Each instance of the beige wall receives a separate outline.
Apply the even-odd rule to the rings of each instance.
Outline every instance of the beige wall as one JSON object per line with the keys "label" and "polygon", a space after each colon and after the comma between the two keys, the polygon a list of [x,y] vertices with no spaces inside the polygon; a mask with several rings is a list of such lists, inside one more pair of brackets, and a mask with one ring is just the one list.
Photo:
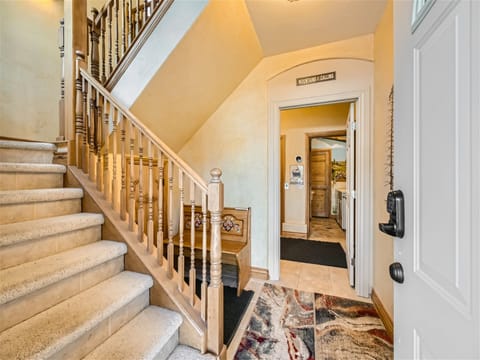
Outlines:
{"label": "beige wall", "polygon": [[[295,159],[297,155],[302,156],[304,169],[306,170],[309,165],[305,163],[308,147],[306,135],[308,134],[336,130],[345,130],[349,108],[349,103],[343,103],[341,104],[335,104],[302,108],[282,110],[280,116],[281,134],[285,136],[285,157],[286,161],[285,168],[285,181],[288,182],[290,177],[289,166],[296,163]],[[289,185],[289,187],[285,192],[285,220],[281,230],[293,232],[302,232],[306,234],[309,217],[306,211],[307,191],[307,180],[305,177],[304,185]],[[305,176],[309,173],[305,170]]]}
{"label": "beige wall", "polygon": [[252,266],[266,268],[268,263],[267,228],[267,134],[268,107],[267,100],[267,81],[280,73],[299,65],[320,59],[347,58],[373,59],[373,36],[367,35],[347,40],[264,58],[248,75],[180,151],[180,155],[208,180],[210,168],[219,167],[224,171],[223,179],[225,183],[225,205],[230,206],[252,206]]}
{"label": "beige wall", "polygon": [[169,146],[176,152],[182,147],[258,63],[262,57],[262,52],[244,1],[210,0],[203,12],[143,90],[132,106],[131,111]]}
{"label": "beige wall", "polygon": [[59,21],[63,16],[63,0],[23,0],[21,1],[0,1],[0,124],[0,136],[14,137],[27,139],[52,141],[56,139],[59,131],[58,116],[58,103],[60,91],[61,64],[57,40]]}
{"label": "beige wall", "polygon": [[[375,94],[374,105],[374,192],[374,224],[388,221],[386,210],[386,198],[389,188],[386,184],[387,178],[385,167],[387,161],[386,136],[386,128],[389,115],[388,97],[393,81],[393,9],[392,0],[389,0],[384,14],[376,30],[374,37],[374,53],[375,59],[374,90]],[[379,297],[389,314],[393,317],[393,287],[388,268],[393,261],[393,238],[382,233],[374,225],[374,288]]]}

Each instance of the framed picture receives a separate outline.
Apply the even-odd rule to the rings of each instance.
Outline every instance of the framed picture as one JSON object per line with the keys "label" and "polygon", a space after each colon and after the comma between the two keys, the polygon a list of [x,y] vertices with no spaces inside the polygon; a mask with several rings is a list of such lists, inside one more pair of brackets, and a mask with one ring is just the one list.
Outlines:
{"label": "framed picture", "polygon": [[295,185],[303,185],[304,183],[304,166],[295,164],[296,165],[290,165],[290,184]]}

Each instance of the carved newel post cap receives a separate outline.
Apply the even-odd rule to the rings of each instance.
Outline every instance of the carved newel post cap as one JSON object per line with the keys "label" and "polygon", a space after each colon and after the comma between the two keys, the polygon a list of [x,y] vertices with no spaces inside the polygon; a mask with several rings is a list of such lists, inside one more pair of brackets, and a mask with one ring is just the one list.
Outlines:
{"label": "carved newel post cap", "polygon": [[99,11],[94,7],[92,7],[91,10],[91,12],[94,17],[94,18],[98,15]]}
{"label": "carved newel post cap", "polygon": [[221,169],[217,168],[215,168],[210,171],[211,178],[211,182],[213,183],[217,183],[221,182],[220,178],[222,174],[222,173]]}

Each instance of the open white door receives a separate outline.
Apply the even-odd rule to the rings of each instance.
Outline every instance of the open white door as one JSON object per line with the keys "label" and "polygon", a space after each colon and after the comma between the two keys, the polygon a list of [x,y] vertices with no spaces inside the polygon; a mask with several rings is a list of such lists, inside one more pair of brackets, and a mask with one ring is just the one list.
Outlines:
{"label": "open white door", "polygon": [[403,266],[404,282],[394,284],[395,320],[395,359],[480,359],[480,307],[479,288],[480,234],[479,230],[480,176],[479,48],[480,1],[403,0],[394,2],[395,50],[394,153],[394,187],[405,194],[405,237],[395,239],[395,261]]}
{"label": "open white door", "polygon": [[350,106],[347,124],[347,132],[346,153],[347,165],[346,198],[341,200],[346,202],[346,246],[347,264],[349,275],[350,286],[355,286],[355,194],[355,125],[355,104],[351,102]]}

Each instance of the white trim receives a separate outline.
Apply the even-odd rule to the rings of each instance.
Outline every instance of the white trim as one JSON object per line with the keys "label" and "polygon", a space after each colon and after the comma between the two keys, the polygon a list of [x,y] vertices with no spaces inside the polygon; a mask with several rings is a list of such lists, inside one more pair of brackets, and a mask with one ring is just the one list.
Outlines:
{"label": "white trim", "polygon": [[372,139],[373,135],[372,124],[371,90],[368,88],[363,90],[333,94],[315,97],[301,98],[275,102],[270,100],[268,112],[268,239],[268,268],[271,280],[278,280],[280,273],[280,173],[279,141],[280,137],[280,109],[349,101],[357,101],[357,134],[358,138],[356,152],[358,166],[357,179],[356,220],[356,250],[355,262],[356,271],[355,288],[358,295],[368,297],[372,287],[373,248],[372,233],[372,185],[373,174],[372,163]]}
{"label": "white trim", "polygon": [[295,223],[286,223],[286,222],[282,224],[282,230],[286,232],[292,232],[306,234],[307,232],[307,224]]}

